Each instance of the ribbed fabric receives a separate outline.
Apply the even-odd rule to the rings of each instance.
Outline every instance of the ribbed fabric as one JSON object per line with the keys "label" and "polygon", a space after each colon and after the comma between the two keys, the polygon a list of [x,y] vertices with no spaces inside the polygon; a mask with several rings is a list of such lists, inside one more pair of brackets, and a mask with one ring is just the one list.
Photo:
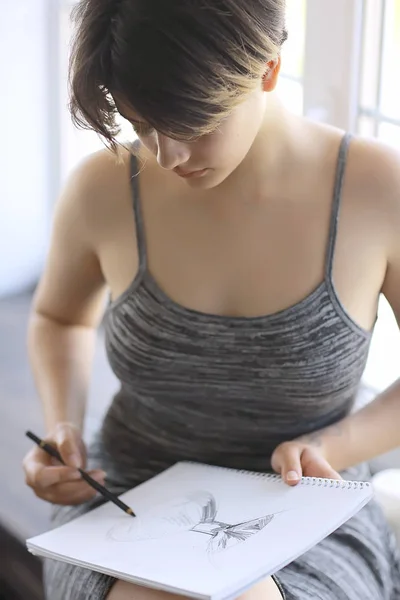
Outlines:
{"label": "ribbed fabric", "polygon": [[[132,156],[132,185],[140,263],[138,273],[128,290],[108,307],[106,318],[106,346],[111,367],[120,381],[121,386],[90,449],[90,463],[106,470],[110,489],[120,493],[146,480],[179,460],[192,460],[252,470],[269,471],[271,454],[279,443],[333,423],[349,414],[352,409],[368,356],[371,334],[354,323],[337,298],[332,280],[332,270],[343,183],[350,136],[345,136],[340,146],[324,279],[315,291],[294,306],[274,314],[252,318],[238,318],[209,315],[180,306],[165,295],[148,270],[145,233],[140,202],[136,158]],[[400,562],[393,536],[378,506],[372,501],[367,507],[328,538],[277,574],[276,579],[287,600],[400,600]],[[114,579],[82,569],[47,560],[46,579],[48,600],[105,600]],[[90,509],[90,504],[75,508],[57,508],[54,521],[56,525]],[[365,464],[341,474],[347,479],[366,479],[369,475]]]}

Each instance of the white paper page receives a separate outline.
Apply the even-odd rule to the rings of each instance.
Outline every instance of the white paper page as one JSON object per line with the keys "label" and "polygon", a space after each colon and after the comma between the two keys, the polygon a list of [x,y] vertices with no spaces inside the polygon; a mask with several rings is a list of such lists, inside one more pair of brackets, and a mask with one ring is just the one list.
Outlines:
{"label": "white paper page", "polygon": [[136,519],[124,514],[116,507],[109,503],[53,531],[28,541],[28,547],[41,549],[77,563],[92,565],[96,571],[117,573],[123,579],[155,583],[154,587],[178,591],[183,594],[196,597],[228,597],[241,587],[251,585],[257,578],[270,574],[283,567],[341,525],[372,497],[372,487],[367,485],[361,489],[347,490],[325,487],[326,484],[290,487],[282,482],[238,474],[233,471],[188,463],[181,463],[120,497],[137,513]]}

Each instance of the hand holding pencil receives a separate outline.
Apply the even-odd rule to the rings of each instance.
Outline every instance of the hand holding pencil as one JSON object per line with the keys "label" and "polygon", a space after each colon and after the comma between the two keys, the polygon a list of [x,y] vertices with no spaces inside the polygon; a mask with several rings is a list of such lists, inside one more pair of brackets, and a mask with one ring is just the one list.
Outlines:
{"label": "hand holding pencil", "polygon": [[[78,430],[72,423],[61,423],[43,440],[53,446],[59,453],[65,465],[62,464],[35,444],[23,460],[26,482],[38,497],[55,504],[66,505],[77,505],[89,500],[95,496],[97,492],[83,480],[77,468],[80,467],[85,468],[86,458],[86,448]],[[99,484],[104,485],[105,472],[98,470],[92,470],[87,472]]]}
{"label": "hand holding pencil", "polygon": [[[111,502],[129,516],[135,517],[136,516],[131,507],[125,504],[120,498],[105,487],[104,484],[100,483],[89,473],[78,466],[81,462],[75,448],[70,446],[69,462],[77,466],[68,466],[57,447],[49,440],[43,440],[30,431],[26,431],[26,436],[34,442],[41,452],[47,454],[51,459],[55,459],[57,463],[63,465],[64,468],[73,469],[78,473],[78,477],[88,484],[94,493],[98,492],[102,495],[104,499]],[[35,452],[31,452],[27,456],[24,462],[27,483],[34,489],[33,485],[29,483],[29,476],[32,476],[32,460],[31,456]],[[100,472],[104,480],[104,473]],[[79,442],[83,445],[81,437]],[[97,472],[93,470],[92,474]],[[36,477],[36,485],[38,479]],[[49,501],[54,502],[54,500]]]}

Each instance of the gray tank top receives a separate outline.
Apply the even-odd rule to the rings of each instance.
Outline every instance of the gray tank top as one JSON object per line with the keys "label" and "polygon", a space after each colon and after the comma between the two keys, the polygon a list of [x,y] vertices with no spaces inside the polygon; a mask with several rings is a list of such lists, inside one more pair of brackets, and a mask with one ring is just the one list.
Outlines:
{"label": "gray tank top", "polygon": [[140,261],[138,272],[129,289],[108,307],[105,321],[107,354],[112,368],[121,385],[106,416],[101,433],[103,445],[114,468],[116,478],[131,477],[133,455],[136,470],[142,469],[146,477],[178,460],[192,460],[252,470],[269,471],[271,453],[279,443],[326,426],[344,417],[351,411],[366,363],[372,333],[364,330],[351,319],[339,301],[332,280],[332,270],[339,212],[350,136],[345,135],[339,153],[324,281],[311,294],[293,306],[271,315],[251,318],[210,315],[183,307],[165,295],[148,270],[145,239],[139,193],[137,160],[132,156],[132,188]]}

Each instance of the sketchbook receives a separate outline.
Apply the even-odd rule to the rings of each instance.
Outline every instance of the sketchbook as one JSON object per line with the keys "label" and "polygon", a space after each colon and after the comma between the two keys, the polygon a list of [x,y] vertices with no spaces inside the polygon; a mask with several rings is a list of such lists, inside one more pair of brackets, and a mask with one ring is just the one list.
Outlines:
{"label": "sketchbook", "polygon": [[112,503],[107,503],[64,525],[27,541],[27,547],[34,554],[70,563],[141,585],[203,600],[227,600],[236,597],[260,580],[275,573],[314,546],[358,512],[373,497],[372,484],[365,482],[304,477],[296,487],[289,487],[278,475],[247,472],[195,463],[180,462],[151,479],[122,495],[121,499],[135,511],[136,518],[125,514]]}

